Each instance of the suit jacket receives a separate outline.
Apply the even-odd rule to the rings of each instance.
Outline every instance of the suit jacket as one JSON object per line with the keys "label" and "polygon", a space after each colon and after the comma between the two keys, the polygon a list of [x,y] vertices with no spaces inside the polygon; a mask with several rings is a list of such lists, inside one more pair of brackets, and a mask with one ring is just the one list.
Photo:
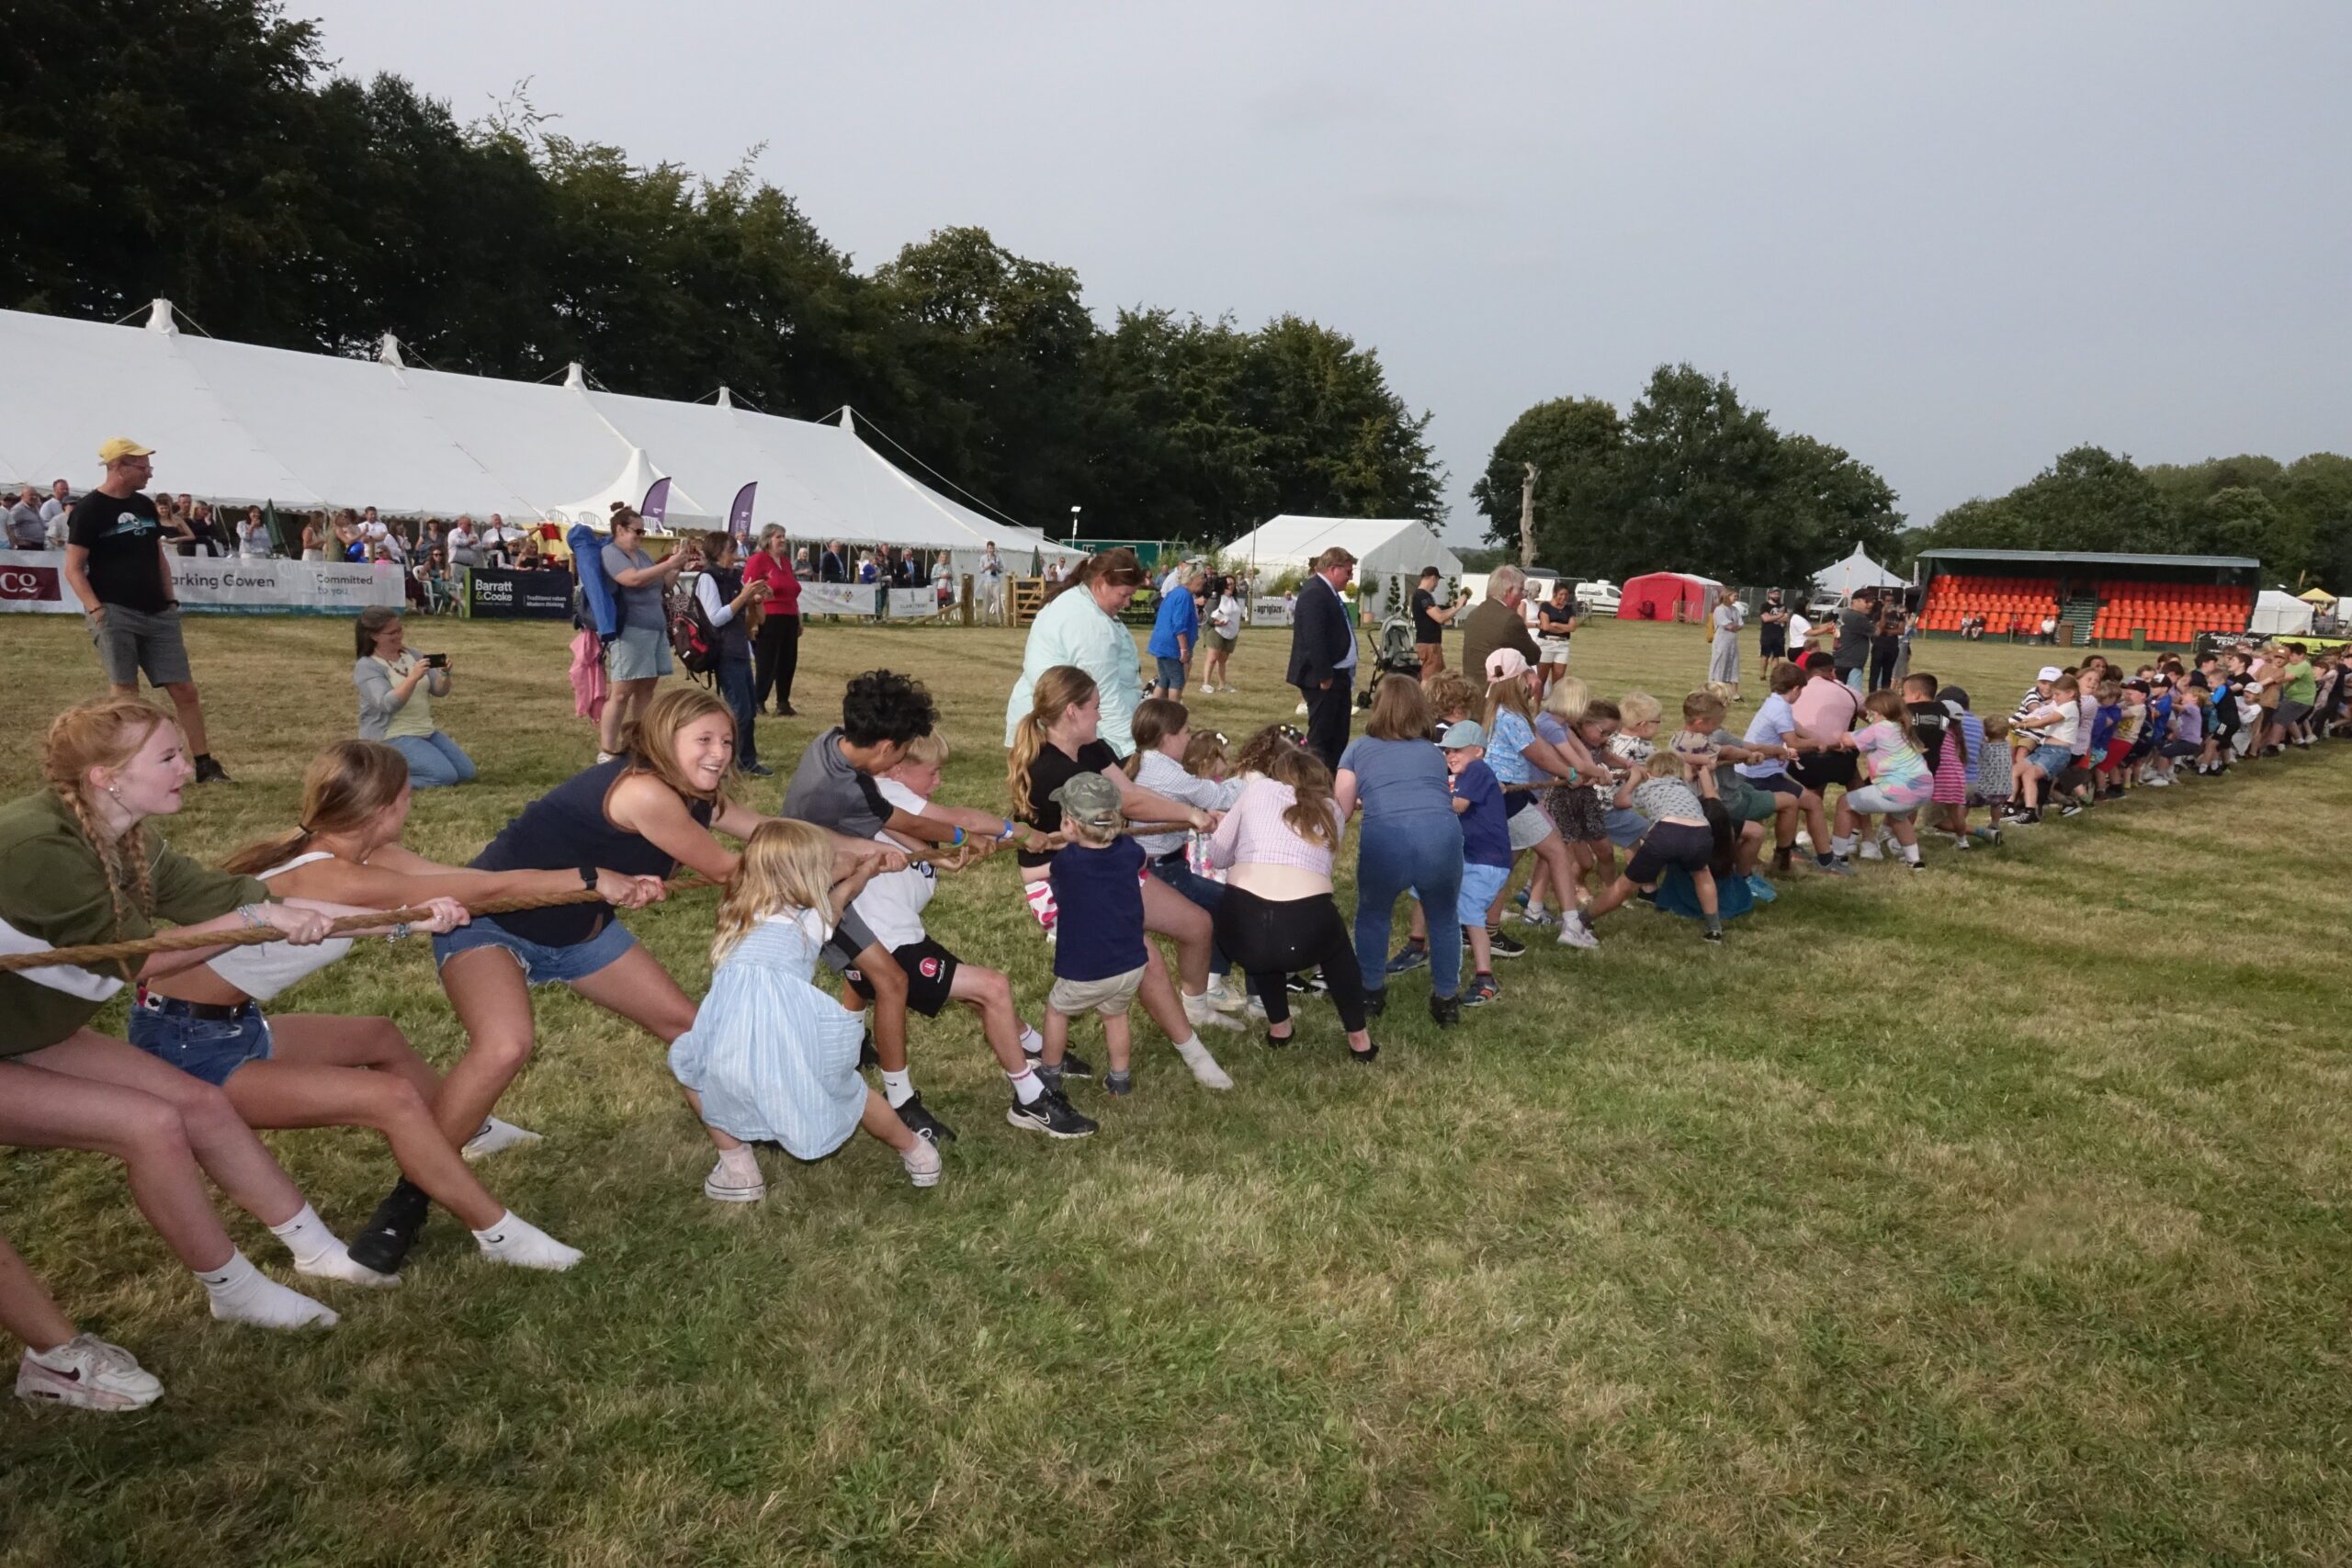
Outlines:
{"label": "suit jacket", "polygon": [[849,581],[846,566],[841,556],[829,548],[821,554],[818,580],[822,582],[841,582]]}
{"label": "suit jacket", "polygon": [[1299,590],[1294,616],[1293,636],[1286,682],[1306,692],[1337,675],[1337,667],[1353,647],[1354,638],[1343,601],[1325,578],[1312,574]]}

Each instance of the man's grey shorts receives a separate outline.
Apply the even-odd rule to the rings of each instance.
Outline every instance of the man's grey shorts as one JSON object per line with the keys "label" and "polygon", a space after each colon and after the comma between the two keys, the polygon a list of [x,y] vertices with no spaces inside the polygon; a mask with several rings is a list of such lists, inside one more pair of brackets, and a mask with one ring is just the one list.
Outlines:
{"label": "man's grey shorts", "polygon": [[102,618],[92,626],[91,636],[107,681],[114,685],[136,687],[142,671],[151,684],[158,687],[188,682],[192,678],[182,636],[180,611],[174,607],[153,615],[119,605],[106,605]]}
{"label": "man's grey shorts", "polygon": [[1139,966],[1133,970],[1101,979],[1084,981],[1056,977],[1046,1002],[1051,1010],[1069,1018],[1092,1011],[1105,1015],[1125,1014],[1136,994],[1148,966]]}

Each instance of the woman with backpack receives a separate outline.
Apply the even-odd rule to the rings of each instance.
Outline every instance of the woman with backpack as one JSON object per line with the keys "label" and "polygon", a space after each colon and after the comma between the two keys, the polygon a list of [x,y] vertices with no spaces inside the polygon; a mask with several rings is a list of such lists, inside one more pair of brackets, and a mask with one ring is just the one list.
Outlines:
{"label": "woman with backpack", "polygon": [[698,560],[691,547],[680,547],[658,564],[641,546],[646,525],[636,510],[617,502],[612,508],[610,541],[599,552],[604,573],[611,585],[618,615],[618,632],[606,649],[611,691],[600,720],[598,761],[610,761],[621,750],[623,739],[650,702],[660,679],[673,672],[665,591],[681,570]]}

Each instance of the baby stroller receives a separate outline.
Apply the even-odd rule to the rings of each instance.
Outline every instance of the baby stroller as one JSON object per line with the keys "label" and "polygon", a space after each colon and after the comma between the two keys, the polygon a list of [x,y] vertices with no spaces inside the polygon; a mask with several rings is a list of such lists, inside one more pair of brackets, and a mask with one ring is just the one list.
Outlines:
{"label": "baby stroller", "polygon": [[1415,646],[1415,626],[1409,614],[1396,613],[1385,619],[1378,629],[1373,672],[1357,697],[1358,709],[1368,709],[1373,703],[1373,688],[1383,675],[1396,674],[1419,682],[1421,668]]}

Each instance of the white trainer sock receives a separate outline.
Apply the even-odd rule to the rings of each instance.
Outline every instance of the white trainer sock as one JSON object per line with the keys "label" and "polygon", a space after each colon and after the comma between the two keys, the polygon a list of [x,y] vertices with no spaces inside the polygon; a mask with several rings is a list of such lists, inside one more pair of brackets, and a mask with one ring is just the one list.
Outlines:
{"label": "white trainer sock", "polygon": [[1220,1090],[1232,1089],[1233,1081],[1218,1064],[1197,1035],[1189,1040],[1176,1043],[1174,1048],[1202,1087]]}
{"label": "white trainer sock", "polygon": [[1832,852],[1838,855],[1852,855],[1856,847],[1856,840],[1851,837],[1833,837],[1831,842]]}
{"label": "white trainer sock", "polygon": [[1021,1105],[1033,1104],[1044,1093],[1044,1084],[1035,1069],[1024,1064],[1023,1070],[1017,1074],[1006,1074],[1017,1101]]}
{"label": "white trainer sock", "polygon": [[396,1287],[400,1282],[398,1275],[379,1273],[350,1259],[345,1244],[329,1230],[307,1202],[291,1219],[269,1229],[286,1245],[298,1273],[379,1288]]}
{"label": "white trainer sock", "polygon": [[216,1319],[277,1328],[334,1325],[340,1319],[331,1308],[263,1276],[240,1251],[234,1251],[221,1269],[196,1274],[209,1294],[212,1314]]}
{"label": "white trainer sock", "polygon": [[1041,1054],[1044,1048],[1043,1037],[1035,1028],[1024,1022],[1021,1026],[1019,1044],[1024,1055],[1034,1056]]}
{"label": "white trainer sock", "polygon": [[915,1092],[911,1084],[910,1072],[903,1069],[899,1071],[882,1070],[881,1075],[884,1095],[888,1103],[895,1110],[913,1097]]}
{"label": "white trainer sock", "polygon": [[492,1116],[487,1119],[481,1129],[462,1146],[461,1155],[469,1161],[478,1160],[511,1148],[541,1141],[541,1135]]}
{"label": "white trainer sock", "polygon": [[[1919,846],[1916,842],[1901,848],[1902,858],[1908,863],[1917,864],[1921,863],[1921,852]],[[1965,840],[1961,840],[1964,848]]]}
{"label": "white trainer sock", "polygon": [[581,1260],[583,1253],[558,1241],[509,1211],[491,1226],[473,1232],[483,1256],[493,1260],[519,1267],[555,1271],[567,1270]]}

